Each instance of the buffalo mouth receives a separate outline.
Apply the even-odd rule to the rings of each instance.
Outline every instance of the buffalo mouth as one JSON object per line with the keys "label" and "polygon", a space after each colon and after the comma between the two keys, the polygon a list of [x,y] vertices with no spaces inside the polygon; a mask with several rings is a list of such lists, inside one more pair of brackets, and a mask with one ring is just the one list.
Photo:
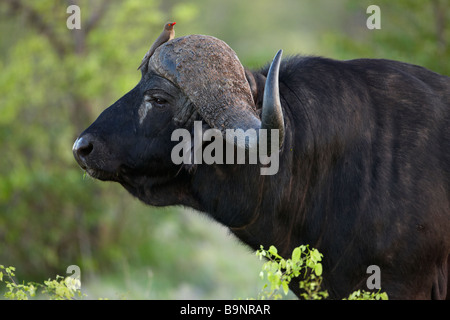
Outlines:
{"label": "buffalo mouth", "polygon": [[110,181],[119,183],[129,192],[145,202],[151,193],[155,193],[170,186],[175,183],[177,174],[154,175],[146,173],[129,166],[123,164],[118,166],[116,170],[111,170],[111,171],[98,168],[86,167],[81,166],[84,171],[90,176],[95,179],[103,181]]}
{"label": "buffalo mouth", "polygon": [[123,185],[127,190],[134,189],[139,189],[144,186],[152,188],[161,184],[165,184],[177,176],[178,171],[169,170],[170,172],[162,173],[166,170],[159,170],[158,165],[148,165],[153,170],[145,170],[133,164],[124,164],[118,160],[110,159],[104,159],[100,157],[84,156],[82,153],[74,151],[74,156],[81,169],[91,177],[98,180],[117,182]]}
{"label": "buffalo mouth", "polygon": [[117,181],[117,183],[120,179],[120,171],[118,170],[109,170],[95,166],[89,165],[86,162],[82,161],[76,157],[75,157],[81,169],[92,178],[103,181]]}
{"label": "buffalo mouth", "polygon": [[108,167],[104,161],[92,161],[92,159],[87,160],[83,157],[74,153],[76,161],[83,171],[93,178],[103,181],[117,181],[119,178],[120,170],[116,170],[117,166],[111,165]]}
{"label": "buffalo mouth", "polygon": [[75,141],[72,149],[73,155],[78,164],[87,174],[93,178],[104,181],[113,181],[120,182],[122,175],[126,175],[129,170],[130,172],[130,167],[124,166],[121,161],[114,157],[111,157],[111,153],[99,139],[91,134],[84,134]]}
{"label": "buffalo mouth", "polygon": [[156,186],[156,185],[165,183],[172,180],[173,176],[165,175],[149,175],[143,172],[136,170],[129,166],[125,165],[119,165],[116,170],[107,170],[98,168],[86,167],[81,166],[82,169],[90,176],[95,179],[103,181],[110,181],[117,182],[125,186],[130,187],[135,187],[145,185]]}
{"label": "buffalo mouth", "polygon": [[82,168],[89,176],[95,179],[103,181],[117,181],[118,183],[118,173],[115,173],[97,169],[89,168]]}

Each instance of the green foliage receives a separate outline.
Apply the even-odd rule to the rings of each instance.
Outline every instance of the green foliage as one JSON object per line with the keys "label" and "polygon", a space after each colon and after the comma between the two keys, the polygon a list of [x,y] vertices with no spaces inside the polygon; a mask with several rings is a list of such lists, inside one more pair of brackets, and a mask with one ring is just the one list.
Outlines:
{"label": "green foliage", "polygon": [[[285,259],[278,254],[278,250],[272,245],[268,250],[264,250],[263,246],[255,253],[260,259],[265,258],[269,260],[263,264],[260,277],[267,280],[268,284],[266,283],[259,294],[258,298],[263,300],[268,299],[272,299],[277,300],[283,297],[280,290],[286,295],[289,293],[289,285],[293,278],[300,278],[299,285],[301,290],[300,297],[306,300],[320,300],[328,297],[328,293],[320,288],[322,281],[322,265],[321,263],[323,256],[317,249],[310,249],[308,245],[301,245],[293,250],[292,254],[290,259]],[[346,300],[387,300],[389,296],[384,292],[370,292],[362,290],[358,290],[350,294]]]}
{"label": "green foliage", "polygon": [[[35,295],[36,287],[32,284],[25,285],[23,284],[17,284],[14,279],[15,273],[15,267],[6,267],[6,268],[2,265],[0,265],[0,282],[5,282],[6,286],[8,290],[4,295],[4,297],[9,299],[24,300],[28,300],[28,296],[34,297]],[[3,280],[5,275],[10,280]]]}
{"label": "green foliage", "polygon": [[42,284],[33,282],[19,284],[15,278],[15,267],[5,267],[0,264],[0,282],[5,282],[6,291],[4,297],[11,300],[28,300],[31,298],[36,298],[39,294],[42,296],[52,300],[72,300],[83,297],[83,295],[79,289],[80,285],[79,280],[69,277],[65,278],[61,276],[56,276],[56,279],[49,279]]}
{"label": "green foliage", "polygon": [[51,279],[44,281],[44,285],[42,287],[42,293],[47,295],[50,299],[59,300],[73,300],[77,298],[77,297],[82,299],[83,295],[79,289],[79,280],[69,277],[65,278],[57,275],[55,279]]}
{"label": "green foliage", "polygon": [[350,294],[348,298],[343,300],[388,300],[388,296],[386,292],[381,292],[381,289],[376,292],[369,292],[362,290],[357,290]]}
{"label": "green foliage", "polygon": [[[291,259],[285,259],[278,255],[277,249],[272,245],[268,250],[264,250],[262,246],[256,253],[261,260],[264,257],[269,260],[263,266],[260,275],[262,279],[266,278],[270,285],[265,285],[259,297],[262,299],[279,299],[283,296],[279,293],[280,287],[286,296],[289,291],[289,284],[293,278],[301,277],[300,288],[302,289],[301,298],[311,300],[319,300],[329,295],[324,291],[320,291],[320,287],[322,279],[322,265],[320,262],[322,259],[322,254],[316,249],[310,249],[308,245],[303,245],[293,250]],[[269,291],[265,290],[270,287]]]}

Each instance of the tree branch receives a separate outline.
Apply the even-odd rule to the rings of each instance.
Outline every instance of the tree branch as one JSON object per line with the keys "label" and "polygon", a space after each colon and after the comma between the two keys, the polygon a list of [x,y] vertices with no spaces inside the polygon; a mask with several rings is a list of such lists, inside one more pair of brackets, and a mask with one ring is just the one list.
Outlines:
{"label": "tree branch", "polygon": [[89,18],[86,24],[86,29],[85,31],[86,35],[93,29],[95,28],[99,21],[100,21],[107,11],[109,6],[112,2],[113,1],[107,0],[103,0],[102,2],[97,9],[92,14]]}

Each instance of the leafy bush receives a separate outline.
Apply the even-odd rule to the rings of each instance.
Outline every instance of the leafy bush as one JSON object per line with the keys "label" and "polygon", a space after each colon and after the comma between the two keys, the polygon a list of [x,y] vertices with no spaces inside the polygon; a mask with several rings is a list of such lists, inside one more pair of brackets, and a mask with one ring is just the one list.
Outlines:
{"label": "leafy bush", "polygon": [[43,284],[31,282],[19,284],[15,278],[15,267],[5,267],[0,264],[0,282],[5,282],[7,291],[4,295],[5,298],[13,300],[27,300],[30,298],[36,297],[36,294],[39,293],[51,300],[70,300],[83,297],[83,296],[80,290],[80,283],[78,279],[69,277],[56,276],[56,279],[44,281]]}
{"label": "leafy bush", "polygon": [[[302,289],[300,297],[307,300],[320,300],[328,297],[327,290],[321,290],[322,276],[322,265],[321,263],[323,256],[317,249],[310,249],[308,245],[301,245],[293,250],[292,254],[290,259],[285,259],[279,255],[276,247],[272,246],[267,250],[264,250],[263,246],[255,253],[261,260],[263,257],[269,260],[263,264],[260,277],[268,281],[258,295],[258,299],[265,300],[271,299],[275,300],[283,298],[282,294],[287,295],[289,291],[289,285],[292,279],[300,277],[299,287]],[[19,284],[15,279],[15,268],[0,266],[0,282],[5,282],[7,291],[3,296],[8,299],[25,300],[36,296],[37,291],[40,290],[40,293],[50,299],[63,300],[69,300],[86,297],[80,290],[81,285],[79,280],[75,278],[58,276],[53,280],[49,279],[42,284],[31,282]],[[361,289],[350,294],[345,300],[387,300],[389,296],[384,292],[368,292]]]}
{"label": "leafy bush", "polygon": [[[259,296],[260,299],[279,299],[283,297],[279,292],[281,288],[285,295],[289,293],[289,284],[294,277],[303,277],[299,285],[302,290],[301,297],[305,299],[319,300],[328,296],[327,291],[320,291],[322,268],[321,260],[323,255],[316,249],[310,249],[308,245],[303,245],[293,250],[291,259],[285,259],[278,255],[277,249],[272,245],[268,250],[264,250],[262,246],[256,253],[261,260],[264,257],[270,260],[264,264],[260,273],[261,279],[265,277],[271,285],[266,284]],[[265,290],[270,287],[269,291]]]}
{"label": "leafy bush", "polygon": [[[255,253],[261,259],[264,257],[269,260],[263,265],[260,275],[262,279],[266,278],[269,283],[264,285],[263,289],[258,296],[259,299],[282,299],[280,288],[286,296],[289,291],[289,284],[293,278],[300,277],[299,286],[301,290],[300,297],[307,300],[320,300],[328,297],[327,291],[321,290],[322,276],[322,265],[321,263],[323,255],[316,249],[310,249],[308,245],[301,245],[292,251],[291,259],[285,259],[280,256],[276,248],[272,245],[268,250],[264,250],[263,246]],[[352,293],[344,300],[388,300],[388,295],[384,292],[371,292],[359,290]]]}

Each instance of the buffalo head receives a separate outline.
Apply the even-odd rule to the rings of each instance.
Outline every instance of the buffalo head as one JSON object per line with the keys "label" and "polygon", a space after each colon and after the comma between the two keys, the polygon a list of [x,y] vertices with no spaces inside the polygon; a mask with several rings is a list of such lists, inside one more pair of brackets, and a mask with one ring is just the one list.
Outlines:
{"label": "buffalo head", "polygon": [[[117,181],[133,194],[149,204],[158,205],[183,204],[192,205],[194,200],[188,194],[187,178],[181,171],[180,165],[174,164],[171,160],[171,151],[176,144],[171,138],[172,132],[178,128],[192,129],[194,120],[202,120],[207,127],[219,129],[226,141],[225,130],[230,129],[272,129],[278,129],[279,147],[283,143],[284,124],[278,89],[278,73],[281,56],[281,49],[274,59],[266,80],[261,111],[256,109],[256,87],[250,85],[255,82],[251,73],[245,71],[234,51],[224,42],[211,36],[191,35],[174,39],[160,46],[141,69],[142,77],[137,86],[104,111],[93,124],[82,133],[73,145],[73,153],[78,163],[88,174],[97,179]],[[251,150],[259,144],[259,134],[246,141],[245,148]]]}

